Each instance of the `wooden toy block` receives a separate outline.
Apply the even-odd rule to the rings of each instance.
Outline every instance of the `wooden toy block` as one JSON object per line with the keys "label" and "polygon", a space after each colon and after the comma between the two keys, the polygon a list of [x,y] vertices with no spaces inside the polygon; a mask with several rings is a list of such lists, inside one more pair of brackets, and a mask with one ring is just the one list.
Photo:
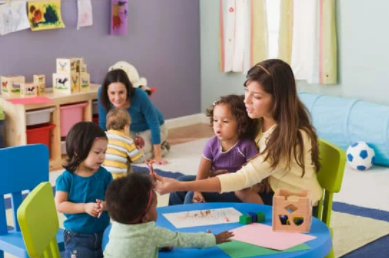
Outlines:
{"label": "wooden toy block", "polygon": [[57,58],[56,61],[56,69],[57,73],[63,73],[80,72],[80,67],[83,62],[83,59],[81,58]]}
{"label": "wooden toy block", "polygon": [[33,75],[33,81],[34,83],[37,87],[37,94],[40,95],[44,95],[45,93],[45,75]]}
{"label": "wooden toy block", "polygon": [[20,96],[23,97],[34,97],[38,96],[38,92],[37,85],[31,82],[32,83],[23,83],[20,88]]}
{"label": "wooden toy block", "polygon": [[23,76],[15,75],[12,75],[8,76],[1,76],[1,91],[3,96],[10,97],[18,97],[20,94],[20,88],[25,82],[25,77]]}
{"label": "wooden toy block", "polygon": [[87,65],[84,63],[82,63],[80,67],[80,73],[87,73]]}
{"label": "wooden toy block", "polygon": [[254,212],[248,212],[248,216],[249,214],[252,218],[252,222],[254,222],[252,223],[257,222],[257,214]]}
{"label": "wooden toy block", "polygon": [[273,231],[300,232],[309,232],[311,227],[312,217],[311,193],[308,191],[297,192],[293,192],[283,189],[279,189],[275,194],[273,198],[273,226],[272,224]]}
{"label": "wooden toy block", "polygon": [[249,224],[252,223],[252,217],[250,215],[244,214],[246,215],[241,215],[239,218],[239,223],[245,225],[245,224]]}
{"label": "wooden toy block", "polygon": [[72,93],[77,92],[81,91],[80,90],[81,82],[80,73],[74,72],[72,72],[71,75],[71,83]]}
{"label": "wooden toy block", "polygon": [[53,90],[54,94],[72,94],[71,79],[71,74],[69,73],[64,73],[58,74],[60,73],[54,73],[53,76]]}
{"label": "wooden toy block", "polygon": [[261,223],[265,222],[265,213],[263,212],[258,212],[256,213],[257,217],[257,222]]}
{"label": "wooden toy block", "polygon": [[86,92],[90,90],[90,75],[87,73],[81,73],[80,78],[81,76],[80,91],[81,92]]}

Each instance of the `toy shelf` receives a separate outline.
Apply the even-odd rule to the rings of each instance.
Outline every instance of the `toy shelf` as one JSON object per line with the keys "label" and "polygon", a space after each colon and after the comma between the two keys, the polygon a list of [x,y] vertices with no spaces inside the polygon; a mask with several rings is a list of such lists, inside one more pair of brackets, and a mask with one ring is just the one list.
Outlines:
{"label": "toy shelf", "polygon": [[90,84],[90,91],[86,92],[79,92],[68,95],[58,95],[46,91],[51,90],[47,88],[44,96],[53,100],[52,102],[40,104],[14,104],[8,100],[9,98],[0,96],[0,104],[3,108],[5,113],[5,119],[2,127],[1,138],[3,142],[3,147],[16,146],[27,144],[27,136],[26,111],[37,110],[45,108],[54,108],[50,115],[50,124],[54,124],[55,126],[50,133],[50,171],[54,170],[61,169],[62,165],[61,142],[61,135],[60,130],[61,126],[60,115],[60,106],[75,103],[85,102],[88,104],[83,109],[83,121],[92,121],[92,101],[97,99],[97,91],[100,85],[94,84]]}

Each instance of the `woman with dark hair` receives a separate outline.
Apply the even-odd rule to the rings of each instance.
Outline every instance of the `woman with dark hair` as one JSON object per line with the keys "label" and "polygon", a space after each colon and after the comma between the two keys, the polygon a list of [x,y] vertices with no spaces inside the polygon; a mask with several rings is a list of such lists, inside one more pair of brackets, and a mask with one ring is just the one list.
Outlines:
{"label": "woman with dark hair", "polygon": [[165,164],[168,162],[162,158],[169,151],[170,147],[166,141],[167,135],[167,130],[162,113],[153,105],[148,96],[142,89],[133,87],[125,71],[119,69],[108,71],[101,88],[98,91],[99,118],[99,126],[106,131],[106,115],[111,108],[123,108],[127,110],[131,117],[132,122],[130,126],[130,135],[134,140],[138,135],[144,139],[145,144],[143,150],[146,160],[153,158],[155,163],[160,164]]}
{"label": "woman with dark hair", "polygon": [[[165,178],[155,174],[156,180],[163,182],[156,185],[157,191],[162,194],[177,191],[228,192],[240,190],[260,183],[263,179],[267,179],[273,193],[282,188],[293,191],[306,190],[312,192],[312,205],[316,206],[322,195],[322,189],[318,182],[316,174],[320,167],[318,139],[314,128],[311,123],[308,112],[298,97],[296,88],[295,79],[291,68],[286,62],[276,59],[270,59],[257,64],[248,71],[247,78],[244,84],[245,96],[244,101],[249,118],[259,121],[259,131],[255,140],[260,152],[244,166],[235,173],[229,173],[205,179],[188,182],[183,182],[168,178]],[[260,194],[265,204],[271,205],[272,199]]]}

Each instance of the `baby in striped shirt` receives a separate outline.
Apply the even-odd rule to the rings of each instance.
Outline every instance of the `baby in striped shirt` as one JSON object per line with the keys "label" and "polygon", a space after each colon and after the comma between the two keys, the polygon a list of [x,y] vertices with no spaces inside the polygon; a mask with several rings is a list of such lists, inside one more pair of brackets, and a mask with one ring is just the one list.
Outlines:
{"label": "baby in striped shirt", "polygon": [[125,109],[119,108],[112,108],[108,113],[106,118],[107,124],[106,123],[107,130],[106,134],[108,138],[108,144],[105,161],[104,160],[103,166],[110,172],[111,172],[114,179],[125,176],[132,172],[131,163],[142,163],[144,160],[141,152],[137,148],[133,139],[129,135],[129,131],[131,120],[129,113]]}

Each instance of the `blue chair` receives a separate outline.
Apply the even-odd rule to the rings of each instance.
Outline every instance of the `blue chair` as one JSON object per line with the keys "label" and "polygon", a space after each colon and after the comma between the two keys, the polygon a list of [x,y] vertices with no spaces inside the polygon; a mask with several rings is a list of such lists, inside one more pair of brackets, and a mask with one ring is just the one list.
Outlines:
{"label": "blue chair", "polygon": [[[4,252],[9,253],[17,257],[29,258],[26,250],[17,219],[17,210],[22,202],[23,198],[22,191],[26,190],[30,191],[43,182],[49,181],[49,154],[47,146],[42,144],[34,144],[0,149],[0,237],[0,258],[4,258]],[[10,194],[11,198],[8,198],[6,202],[10,199],[11,205],[14,228],[12,229],[7,225],[5,199],[5,194]],[[60,250],[64,250],[63,235],[63,229],[57,235],[57,240]]]}

